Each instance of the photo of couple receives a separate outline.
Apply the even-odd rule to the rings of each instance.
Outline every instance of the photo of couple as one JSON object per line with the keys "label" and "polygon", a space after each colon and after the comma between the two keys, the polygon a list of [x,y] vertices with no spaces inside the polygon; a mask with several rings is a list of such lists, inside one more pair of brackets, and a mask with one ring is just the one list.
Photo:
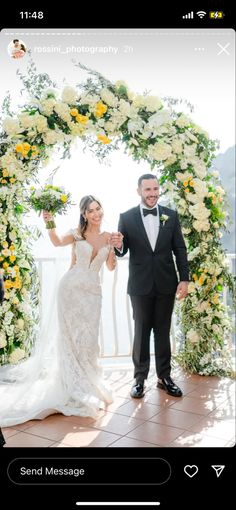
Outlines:
{"label": "photo of couple", "polygon": [[[57,352],[58,356],[55,379],[52,386],[50,366],[47,385],[47,374],[42,362],[43,381],[45,400],[37,394],[41,372],[28,390],[27,399],[31,404],[25,407],[25,394],[6,410],[1,405],[1,425],[7,427],[35,419],[41,419],[56,412],[63,414],[96,418],[102,403],[109,405],[113,402],[112,392],[105,382],[98,364],[99,348],[99,329],[101,310],[101,287],[99,279],[99,272],[104,262],[110,271],[114,271],[116,264],[116,257],[123,257],[129,249],[130,255],[128,290],[132,303],[135,326],[135,332],[133,348],[134,384],[130,394],[132,398],[142,398],[145,394],[145,381],[147,380],[150,366],[150,335],[153,328],[155,343],[155,358],[157,377],[157,387],[173,397],[182,397],[182,392],[171,377],[171,358],[170,335],[171,318],[176,294],[179,299],[184,299],[188,291],[188,266],[186,249],[179,222],[177,212],[158,205],[159,185],[157,178],[152,174],[144,174],[139,178],[137,191],[141,201],[140,205],[121,214],[117,232],[101,232],[103,210],[99,199],[89,194],[80,200],[80,215],[78,227],[61,236],[57,232],[56,228],[48,229],[50,240],[54,246],[73,245],[71,266],[61,280],[58,291],[58,312],[59,330]],[[42,215],[46,224],[54,218],[45,210]],[[173,254],[175,255],[178,275],[175,268]],[[161,219],[164,215],[166,220],[164,225]]]}
{"label": "photo of couple", "polygon": [[8,46],[8,51],[12,58],[15,59],[19,59],[25,56],[27,50],[25,45],[22,40],[17,39],[13,39],[9,45]]}

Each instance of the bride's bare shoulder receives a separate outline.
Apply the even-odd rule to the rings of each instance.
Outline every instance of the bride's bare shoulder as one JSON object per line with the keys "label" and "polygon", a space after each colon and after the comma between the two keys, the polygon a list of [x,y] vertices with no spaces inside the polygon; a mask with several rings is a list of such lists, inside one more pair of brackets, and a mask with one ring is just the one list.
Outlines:
{"label": "bride's bare shoulder", "polygon": [[70,232],[73,236],[75,240],[78,240],[82,238],[81,232],[79,228],[77,226],[76,228],[72,228],[70,231]]}

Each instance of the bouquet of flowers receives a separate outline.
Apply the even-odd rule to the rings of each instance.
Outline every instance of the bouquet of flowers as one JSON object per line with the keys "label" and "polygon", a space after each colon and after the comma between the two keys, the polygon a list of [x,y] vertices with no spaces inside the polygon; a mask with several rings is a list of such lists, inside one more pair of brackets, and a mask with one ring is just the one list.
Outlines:
{"label": "bouquet of flowers", "polygon": [[[67,209],[69,205],[74,205],[71,201],[71,193],[66,193],[64,188],[50,185],[46,185],[39,189],[31,187],[31,193],[29,197],[28,196],[28,201],[34,210],[40,213],[44,210],[53,214],[63,214]],[[46,223],[46,228],[51,229],[56,227],[54,220],[51,220]]]}

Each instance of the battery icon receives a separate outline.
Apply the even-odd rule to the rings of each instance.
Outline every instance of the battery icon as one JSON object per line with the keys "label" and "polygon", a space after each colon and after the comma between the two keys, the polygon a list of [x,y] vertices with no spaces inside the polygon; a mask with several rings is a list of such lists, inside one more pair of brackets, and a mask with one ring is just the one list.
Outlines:
{"label": "battery icon", "polygon": [[222,19],[224,17],[224,13],[221,11],[210,11],[209,14],[210,19]]}

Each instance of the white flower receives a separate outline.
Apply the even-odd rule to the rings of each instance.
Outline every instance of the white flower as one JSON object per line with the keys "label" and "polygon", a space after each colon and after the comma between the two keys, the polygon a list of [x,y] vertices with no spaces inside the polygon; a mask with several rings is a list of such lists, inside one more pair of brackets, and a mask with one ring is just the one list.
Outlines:
{"label": "white flower", "polygon": [[62,101],[68,104],[73,105],[74,105],[78,97],[78,95],[77,90],[69,86],[67,86],[63,89],[62,94]]}
{"label": "white flower", "polygon": [[0,348],[4,348],[7,344],[6,335],[4,331],[0,331]]}
{"label": "white flower", "polygon": [[17,323],[17,327],[20,329],[23,329],[24,327],[24,320],[20,318],[19,320],[18,318],[16,325]]}
{"label": "white flower", "polygon": [[186,336],[187,338],[191,343],[195,343],[199,342],[200,338],[199,334],[192,328],[188,331],[188,332]]}
{"label": "white flower", "polygon": [[41,103],[41,110],[40,110],[44,115],[49,116],[53,113],[54,107],[57,103],[55,99],[51,98],[40,101],[42,102]]}
{"label": "white flower", "polygon": [[162,110],[157,112],[149,118],[148,122],[148,126],[154,130],[156,128],[157,128],[163,124],[170,123],[171,121],[171,119],[170,112],[166,110]]}
{"label": "white flower", "polygon": [[136,118],[138,119],[130,119],[128,122],[127,127],[129,132],[133,135],[139,131],[141,131],[144,124],[143,120],[140,118]]}
{"label": "white flower", "polygon": [[100,96],[96,95],[89,94],[85,93],[86,94],[82,94],[79,101],[81,105],[88,104],[86,105],[93,106],[100,101]]}
{"label": "white flower", "polygon": [[19,133],[20,133],[20,127],[18,119],[7,117],[3,122],[2,127],[3,125],[3,129],[8,135],[13,136]]}
{"label": "white flower", "polygon": [[161,221],[164,227],[165,224],[167,220],[168,222],[169,216],[165,214],[164,214],[163,213],[160,217],[160,221]]}
{"label": "white flower", "polygon": [[69,122],[71,121],[70,108],[67,103],[59,102],[55,105],[54,110],[57,113],[61,119],[68,123]]}
{"label": "white flower", "polygon": [[149,145],[148,150],[148,155],[150,158],[158,161],[162,161],[170,157],[171,155],[171,146],[163,141],[159,141],[153,145]]}
{"label": "white flower", "polygon": [[24,350],[20,348],[16,348],[10,355],[9,357],[9,361],[11,364],[15,364],[18,363],[19,360],[24,358],[26,354],[25,350]]}
{"label": "white flower", "polygon": [[105,88],[103,89],[102,89],[100,93],[101,97],[101,98],[107,105],[112,107],[116,107],[118,103],[118,99],[109,89]]}
{"label": "white flower", "polygon": [[182,128],[186,127],[190,124],[190,120],[186,115],[182,114],[177,118],[177,120],[175,122],[178,127]]}

